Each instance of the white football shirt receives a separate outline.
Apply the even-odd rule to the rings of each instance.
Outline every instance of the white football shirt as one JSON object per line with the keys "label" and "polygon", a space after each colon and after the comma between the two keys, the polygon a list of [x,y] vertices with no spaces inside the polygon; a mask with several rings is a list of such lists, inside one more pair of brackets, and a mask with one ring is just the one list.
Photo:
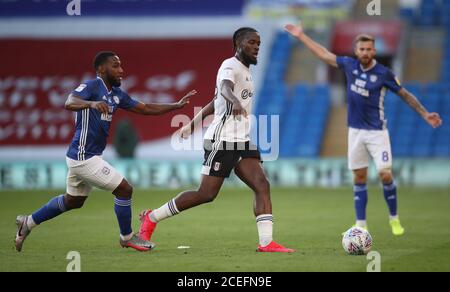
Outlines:
{"label": "white football shirt", "polygon": [[[253,81],[250,70],[235,57],[224,60],[218,71],[216,82],[216,95],[214,103],[215,112],[214,113],[214,120],[208,128],[205,134],[204,139],[219,141],[234,142],[245,142],[250,140],[250,116],[252,112],[252,106],[254,94]],[[230,80],[234,85],[234,94],[240,102],[242,106],[246,111],[248,115],[247,117],[241,116],[239,120],[232,115],[233,106],[221,95],[221,85],[224,80]]]}

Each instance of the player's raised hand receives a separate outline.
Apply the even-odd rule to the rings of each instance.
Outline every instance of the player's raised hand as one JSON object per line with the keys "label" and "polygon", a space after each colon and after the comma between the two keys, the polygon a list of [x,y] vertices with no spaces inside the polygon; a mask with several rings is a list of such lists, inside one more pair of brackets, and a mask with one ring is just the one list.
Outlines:
{"label": "player's raised hand", "polygon": [[92,102],[89,107],[97,110],[101,112],[101,113],[106,115],[109,114],[109,108],[107,104],[103,101],[100,101],[96,102]]}
{"label": "player's raised hand", "polygon": [[430,124],[433,128],[437,128],[442,125],[442,119],[441,119],[439,114],[434,112],[432,113],[428,113],[425,118],[425,119],[429,125]]}
{"label": "player's raised hand", "polygon": [[297,26],[292,24],[289,24],[285,25],[284,29],[293,36],[298,38],[299,37],[303,34],[303,28],[301,24],[300,24]]}
{"label": "player's raised hand", "polygon": [[184,107],[187,103],[188,105],[190,101],[190,97],[198,93],[197,92],[196,90],[195,90],[191,90],[193,91],[188,92],[185,96],[178,101],[177,104],[179,107],[180,108]]}

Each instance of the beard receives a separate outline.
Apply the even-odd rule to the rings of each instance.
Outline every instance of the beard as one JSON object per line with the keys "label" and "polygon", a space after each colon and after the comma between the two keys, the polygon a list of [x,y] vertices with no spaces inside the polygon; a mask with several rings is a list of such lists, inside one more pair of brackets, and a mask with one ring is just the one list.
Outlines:
{"label": "beard", "polygon": [[111,86],[115,87],[119,87],[121,86],[121,82],[120,80],[115,78],[111,76],[108,76],[107,78],[110,85],[111,83]]}
{"label": "beard", "polygon": [[244,53],[245,54],[242,54],[243,61],[248,64],[253,65],[257,65],[257,59]]}
{"label": "beard", "polygon": [[114,79],[111,81],[111,85],[115,87],[120,87],[121,85],[121,81],[119,81],[115,79]]}
{"label": "beard", "polygon": [[373,59],[374,58],[367,57],[369,58],[361,58],[359,59],[360,63],[366,66],[370,65],[372,63]]}

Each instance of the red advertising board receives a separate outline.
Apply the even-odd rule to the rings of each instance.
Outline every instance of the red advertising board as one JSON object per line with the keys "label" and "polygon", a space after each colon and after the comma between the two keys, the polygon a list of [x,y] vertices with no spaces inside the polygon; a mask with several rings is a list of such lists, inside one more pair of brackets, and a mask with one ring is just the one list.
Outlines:
{"label": "red advertising board", "polygon": [[129,119],[137,130],[140,141],[149,141],[168,136],[176,130],[169,125],[174,114],[186,114],[192,117],[194,106],[203,106],[214,96],[216,73],[222,61],[232,55],[231,41],[227,39],[172,39],[150,40],[126,39],[81,39],[59,40],[5,39],[0,41],[0,51],[3,58],[0,68],[0,145],[50,145],[67,144],[73,135],[74,114],[64,109],[64,103],[68,94],[84,80],[94,78],[95,74],[92,65],[93,58],[98,51],[111,50],[117,53],[121,59],[125,74],[121,88],[135,98],[147,103],[174,102],[192,89],[196,89],[198,94],[185,109],[160,116],[146,117],[120,110],[114,115],[110,140],[113,135],[116,124],[122,118]]}
{"label": "red advertising board", "polygon": [[332,41],[332,49],[334,53],[341,55],[352,55],[354,51],[354,45],[353,43],[356,36],[360,34],[369,34],[376,38],[378,54],[381,55],[392,55],[396,53],[401,39],[401,34],[403,26],[402,22],[398,21],[343,21],[336,23]]}

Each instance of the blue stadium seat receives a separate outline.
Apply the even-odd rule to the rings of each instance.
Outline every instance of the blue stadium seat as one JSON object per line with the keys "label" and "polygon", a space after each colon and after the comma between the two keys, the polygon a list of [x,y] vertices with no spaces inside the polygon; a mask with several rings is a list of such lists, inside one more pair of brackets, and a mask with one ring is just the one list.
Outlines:
{"label": "blue stadium seat", "polygon": [[413,157],[420,158],[428,157],[432,156],[433,152],[434,152],[430,144],[426,144],[428,145],[414,145],[411,153]]}
{"label": "blue stadium seat", "polygon": [[413,156],[411,154],[410,148],[406,147],[402,147],[392,146],[392,149],[394,157],[405,158],[405,157],[409,157]]}
{"label": "blue stadium seat", "polygon": [[434,147],[433,155],[436,157],[450,157],[450,144],[435,144]]}
{"label": "blue stadium seat", "polygon": [[422,84],[417,82],[408,82],[410,83],[406,83],[402,85],[412,93],[418,96],[422,96]]}
{"label": "blue stadium seat", "polygon": [[317,157],[319,154],[322,140],[328,117],[330,102],[330,89],[328,85],[316,85],[298,84],[289,89],[284,82],[284,75],[286,71],[293,41],[285,32],[279,32],[275,37],[270,54],[270,59],[264,79],[264,84],[262,87],[255,110],[259,114],[276,114],[280,115],[280,139],[281,143],[280,154],[283,157]]}
{"label": "blue stadium seat", "polygon": [[410,23],[412,23],[414,21],[415,15],[415,10],[413,9],[404,8],[399,10],[399,16],[406,21]]}

